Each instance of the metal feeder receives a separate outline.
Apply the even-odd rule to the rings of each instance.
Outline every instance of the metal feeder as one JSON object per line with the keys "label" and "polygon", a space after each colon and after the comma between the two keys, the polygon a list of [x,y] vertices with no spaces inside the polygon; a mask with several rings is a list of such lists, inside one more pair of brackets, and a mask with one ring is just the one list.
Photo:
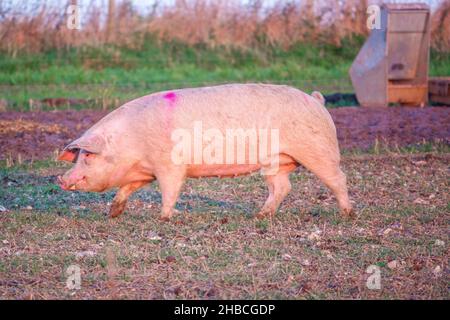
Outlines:
{"label": "metal feeder", "polygon": [[384,107],[392,103],[420,106],[424,106],[428,101],[428,75],[430,28],[430,10],[426,4],[383,4],[380,11],[381,24],[379,29],[373,29],[357,56],[350,69],[350,76],[358,100],[361,106],[374,107]]}

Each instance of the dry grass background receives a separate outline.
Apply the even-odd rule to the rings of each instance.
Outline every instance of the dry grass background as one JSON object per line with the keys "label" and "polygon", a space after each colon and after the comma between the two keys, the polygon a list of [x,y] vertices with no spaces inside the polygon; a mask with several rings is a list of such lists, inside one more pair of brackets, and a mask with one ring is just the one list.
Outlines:
{"label": "dry grass background", "polygon": [[[39,1],[15,2],[10,0],[0,2],[0,49],[13,56],[21,52],[34,53],[49,49],[63,49],[71,47],[94,46],[101,46],[108,43],[138,49],[149,35],[161,41],[179,41],[190,45],[199,44],[215,47],[219,46],[246,49],[264,46],[280,46],[286,49],[299,42],[315,42],[330,43],[339,46],[344,38],[367,34],[366,21],[366,7],[374,1],[364,0],[347,0],[338,2],[333,0],[274,1],[269,7],[263,0],[252,0],[245,3],[231,0],[178,0],[169,5],[162,1],[155,1],[151,10],[144,14],[138,11],[128,0],[109,0],[109,6],[100,7],[98,1],[93,1],[83,9],[83,27],[81,31],[69,30],[66,25],[67,17],[66,10],[68,3],[78,3],[74,0],[57,2],[43,0]],[[439,1],[432,18],[432,48],[441,51],[450,51],[450,0]]]}

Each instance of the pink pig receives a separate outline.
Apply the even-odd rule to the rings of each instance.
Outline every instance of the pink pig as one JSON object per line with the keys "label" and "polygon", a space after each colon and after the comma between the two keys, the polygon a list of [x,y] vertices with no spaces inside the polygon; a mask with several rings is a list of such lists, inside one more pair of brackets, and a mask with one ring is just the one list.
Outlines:
{"label": "pink pig", "polygon": [[[330,188],[336,197],[343,215],[348,216],[352,214],[352,209],[349,201],[345,176],[340,167],[340,155],[334,123],[324,105],[324,97],[316,91],[310,96],[292,87],[266,84],[232,84],[209,87],[184,89],[151,94],[129,102],[107,115],[64,149],[58,159],[74,162],[74,167],[58,179],[62,189],[100,192],[113,188],[119,188],[110,209],[109,217],[116,217],[123,213],[129,196],[135,191],[156,179],[159,183],[162,195],[162,208],[161,219],[168,220],[172,217],[176,201],[186,178],[213,177],[229,177],[246,174],[259,170],[263,172],[269,191],[269,196],[257,216],[261,218],[274,215],[281,202],[291,189],[289,174],[301,164],[318,176],[324,184]],[[243,158],[232,154],[240,147],[230,146],[220,136],[229,138],[228,133],[240,131],[246,133]],[[276,132],[275,138],[264,145],[262,136],[252,132]],[[195,133],[181,144],[180,133]],[[203,135],[199,139],[197,127],[201,126]],[[258,149],[258,157],[252,157],[251,151]],[[258,144],[256,149],[252,149],[251,141]],[[186,151],[180,159],[180,151]],[[207,156],[213,160],[205,161]]]}

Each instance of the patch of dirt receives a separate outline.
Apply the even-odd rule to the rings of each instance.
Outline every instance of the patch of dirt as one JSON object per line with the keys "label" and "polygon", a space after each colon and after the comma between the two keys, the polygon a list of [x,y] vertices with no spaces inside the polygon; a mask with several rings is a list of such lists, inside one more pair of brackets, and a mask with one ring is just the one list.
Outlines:
{"label": "patch of dirt", "polygon": [[337,129],[338,137],[341,148],[346,149],[367,149],[373,146],[376,140],[381,141],[389,145],[393,145],[404,146],[419,143],[425,141],[431,141],[442,140],[448,143],[450,138],[450,108],[442,107],[436,107],[416,108],[408,107],[372,108],[344,107],[330,110]]}
{"label": "patch of dirt", "polygon": [[[440,107],[415,108],[395,107],[383,109],[375,108],[344,107],[329,110],[336,124],[340,146],[344,150],[359,149],[370,149],[378,140],[388,145],[394,145],[402,146],[429,141],[443,140],[448,143],[450,135],[450,108]],[[4,159],[11,155],[14,159],[20,154],[21,159],[44,159],[54,154],[55,150],[60,150],[68,143],[79,136],[87,129],[107,114],[107,111],[92,110],[68,111],[34,112],[0,112],[0,159]]]}
{"label": "patch of dirt", "polygon": [[37,122],[18,119],[20,120],[0,120],[0,134],[19,133],[24,132],[28,132],[41,131],[52,134],[59,134],[68,129],[64,128],[57,124],[44,124]]}
{"label": "patch of dirt", "polygon": [[95,110],[69,110],[65,111],[12,112],[0,112],[0,159],[4,159],[11,155],[14,159],[20,154],[23,159],[44,159],[54,154],[55,150],[60,150],[68,143],[81,134],[104,116],[107,112]]}

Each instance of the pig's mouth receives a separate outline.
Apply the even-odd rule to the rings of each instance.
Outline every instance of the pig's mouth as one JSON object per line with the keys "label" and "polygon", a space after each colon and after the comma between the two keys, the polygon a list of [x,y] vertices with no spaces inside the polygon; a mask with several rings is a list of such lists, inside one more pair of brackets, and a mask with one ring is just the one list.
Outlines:
{"label": "pig's mouth", "polygon": [[61,176],[59,176],[57,177],[58,181],[58,184],[63,190],[70,191],[80,190],[84,184],[85,186],[87,182],[86,180],[86,176],[81,179],[75,182],[76,183],[69,184],[65,182],[64,181]]}

